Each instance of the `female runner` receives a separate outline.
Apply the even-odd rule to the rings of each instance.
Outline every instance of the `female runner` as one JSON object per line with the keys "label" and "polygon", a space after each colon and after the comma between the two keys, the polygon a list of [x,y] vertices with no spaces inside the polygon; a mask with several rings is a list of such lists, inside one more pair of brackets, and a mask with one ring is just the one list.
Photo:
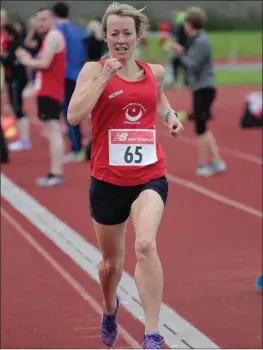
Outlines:
{"label": "female runner", "polygon": [[92,118],[92,136],[90,202],[90,210],[102,258],[99,267],[99,276],[102,290],[104,311],[101,324],[101,339],[106,346],[113,346],[118,336],[117,316],[120,300],[117,294],[117,289],[122,273],[125,254],[125,236],[127,221],[131,212],[135,231],[135,250],[137,261],[135,271],[135,279],[145,316],[145,332],[142,344],[143,348],[162,349],[163,339],[158,330],[158,320],[161,306],[163,289],[163,273],[156,246],[156,236],[167,198],[168,187],[164,152],[156,139],[155,120],[158,106],[162,112],[169,133],[174,137],[182,133],[183,127],[162,91],[162,83],[165,71],[161,65],[144,63],[136,60],[136,46],[141,36],[148,26],[148,18],[143,14],[143,10],[138,10],[131,6],[114,2],[107,9],[102,21],[105,40],[109,48],[110,58],[96,62],[87,62],[81,72],[68,109],[68,122],[73,125],[80,124],[91,112]]}

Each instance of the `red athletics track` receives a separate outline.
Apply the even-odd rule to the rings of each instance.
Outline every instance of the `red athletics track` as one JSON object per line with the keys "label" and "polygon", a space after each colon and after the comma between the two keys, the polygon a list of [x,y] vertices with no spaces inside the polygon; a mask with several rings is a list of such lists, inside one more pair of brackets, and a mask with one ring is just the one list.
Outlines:
{"label": "red athletics track", "polygon": [[[232,88],[220,88],[214,116],[213,129],[220,145],[225,150],[222,154],[230,169],[226,174],[205,179],[196,178],[194,172],[196,152],[193,142],[192,126],[187,124],[183,139],[174,140],[164,133],[165,129],[159,121],[159,138],[166,152],[168,173],[178,178],[190,181],[200,186],[195,191],[171,180],[169,197],[158,237],[159,251],[165,274],[164,302],[177,311],[181,315],[223,348],[260,348],[262,343],[262,296],[254,289],[255,279],[261,270],[262,254],[261,217],[246,211],[248,207],[254,209],[253,213],[261,212],[261,130],[239,130],[238,123],[245,96],[249,91],[254,91],[255,87]],[[87,338],[91,333],[84,328],[97,327],[99,319],[95,312],[47,263],[42,257],[35,253],[8,222],[2,217],[2,256],[2,348],[10,344],[14,347],[57,347],[100,347],[99,338]],[[85,164],[66,164],[66,182],[64,188],[50,189],[39,189],[34,186],[35,178],[45,172],[48,166],[48,156],[47,143],[38,125],[32,125],[34,147],[33,151],[12,155],[12,163],[2,168],[4,174],[86,238],[89,242],[96,245],[88,210],[89,165]],[[3,201],[3,208],[67,271],[81,284],[96,301],[100,302],[98,285],[91,279],[7,203]],[[143,327],[122,309],[120,325],[139,343]],[[190,98],[185,90],[166,92],[175,109],[188,109]],[[135,261],[133,250],[127,250],[125,270],[132,275]],[[130,226],[127,235],[127,247],[133,246],[134,236]],[[216,193],[216,199],[199,192],[204,188]],[[26,106],[29,113],[34,114],[33,102],[28,100]],[[122,338],[117,346],[129,346]],[[228,199],[234,200],[234,206],[229,205]],[[239,208],[238,204],[246,205],[245,209]],[[38,344],[40,333],[43,344]],[[223,196],[223,201],[218,200],[219,195]]]}
{"label": "red athletics track", "polygon": [[[17,220],[15,211],[7,204],[3,202],[1,211],[2,215],[2,281],[1,348],[65,348],[98,348],[99,340],[98,326],[100,322],[100,315],[86,302],[93,299],[84,291],[95,288],[90,280],[83,291],[76,281],[68,276],[69,267],[62,261],[66,259],[60,254],[59,259],[67,269],[66,271],[57,264],[58,253],[55,262],[52,257],[44,248],[45,244],[41,241],[41,237],[34,241],[36,230],[22,218]],[[117,347],[130,348],[134,343],[126,336],[121,335]],[[78,271],[73,274],[78,276]]]}

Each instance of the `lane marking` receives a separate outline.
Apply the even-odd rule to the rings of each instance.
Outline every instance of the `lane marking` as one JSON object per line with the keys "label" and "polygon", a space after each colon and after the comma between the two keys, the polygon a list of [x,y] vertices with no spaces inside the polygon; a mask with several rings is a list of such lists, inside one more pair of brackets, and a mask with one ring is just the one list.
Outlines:
{"label": "lane marking", "polygon": [[[219,146],[221,152],[229,155],[242,160],[248,161],[255,164],[262,165],[263,161],[262,157],[257,156],[249,153],[241,152],[237,150],[226,148],[228,147],[223,147],[219,145]],[[47,136],[44,129],[42,124],[41,123],[38,119],[34,117],[30,119],[30,122],[41,129],[40,135],[46,139],[47,139]],[[183,135],[177,139],[181,142],[191,145],[195,146],[196,144],[195,140],[192,138]],[[162,135],[168,135],[166,134],[168,133],[163,130],[159,129],[158,133]],[[83,139],[85,140],[83,141],[87,141],[90,139],[87,137]],[[7,105],[10,109],[9,105]]]}
{"label": "lane marking", "polygon": [[[220,145],[218,145],[220,152],[227,154],[235,158],[251,162],[251,163],[261,165],[263,164],[263,158],[249,153],[241,152],[237,150],[227,148]],[[177,140],[183,143],[196,147],[196,142],[194,138],[189,137],[182,135],[177,139]],[[165,130],[159,129],[157,135],[167,136],[167,132]]]}
{"label": "lane marking", "polygon": [[[256,156],[249,153],[242,152],[232,149],[227,148],[225,147],[221,147],[219,144],[219,148],[221,152],[229,155],[239,159],[244,160],[251,162],[255,164],[262,165],[263,163],[262,157]],[[178,139],[179,141],[192,145],[196,146],[196,143],[194,139],[184,136],[180,136]]]}
{"label": "lane marking", "polygon": [[246,205],[240,202],[234,200],[228,197],[221,195],[202,186],[196,184],[192,182],[173,175],[168,173],[167,175],[167,179],[177,184],[178,185],[185,187],[205,196],[213,199],[217,201],[249,214],[253,215],[261,219],[263,215],[261,211],[254,208]]}
{"label": "lane marking", "polygon": [[[28,232],[24,230],[24,229],[5,209],[1,208],[1,213],[6,220],[11,224],[24,239],[40,254],[63,278],[84,300],[88,302],[88,303],[98,315],[101,315],[103,311],[101,307],[75,279],[45,250]],[[135,349],[140,348],[140,346],[133,337],[132,338],[125,329],[119,325],[119,329],[120,333],[127,343]],[[88,338],[94,337],[98,338],[97,334],[93,336],[89,335],[88,334]]]}
{"label": "lane marking", "polygon": [[[57,217],[9,179],[2,173],[1,188],[1,196],[7,201],[42,233],[49,239],[96,281],[99,282],[98,273],[98,264],[101,259],[101,255],[98,249],[87,241],[82,236],[67,225]],[[191,348],[200,349],[210,349],[219,348],[216,344],[197,329],[183,318],[174,310],[164,303],[162,303],[160,318],[160,331],[164,337],[166,342],[169,347],[174,348],[187,349]],[[123,306],[137,319],[143,323],[144,318],[142,308],[134,279],[126,272],[124,271],[120,284],[118,292],[123,302]]]}
{"label": "lane marking", "polygon": [[[208,197],[230,206],[255,216],[261,218],[263,217],[262,211],[261,211],[237,201],[230,198],[217,193],[206,188],[202,186],[196,184],[192,182],[168,173],[167,178],[171,181],[181,186],[183,186],[196,192],[200,194],[202,194]],[[250,160],[254,159],[253,162],[258,164],[262,164],[262,160],[258,157],[247,154],[245,154],[245,160],[249,160],[250,156]],[[45,138],[46,138],[46,135],[41,135]],[[38,123],[35,124],[38,125]]]}

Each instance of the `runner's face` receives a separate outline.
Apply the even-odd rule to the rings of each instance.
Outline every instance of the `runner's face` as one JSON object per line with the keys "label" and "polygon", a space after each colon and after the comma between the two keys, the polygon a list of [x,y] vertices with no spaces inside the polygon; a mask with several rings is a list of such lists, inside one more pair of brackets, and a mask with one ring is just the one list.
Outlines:
{"label": "runner's face", "polygon": [[37,30],[39,34],[45,34],[52,29],[54,22],[54,18],[50,10],[44,10],[39,12],[38,11],[36,18]]}
{"label": "runner's face", "polygon": [[107,28],[106,41],[108,45],[111,56],[118,58],[121,60],[126,60],[130,58],[135,54],[136,50],[136,46],[138,39],[136,32],[135,23],[134,18],[127,16],[109,15],[107,22]]}

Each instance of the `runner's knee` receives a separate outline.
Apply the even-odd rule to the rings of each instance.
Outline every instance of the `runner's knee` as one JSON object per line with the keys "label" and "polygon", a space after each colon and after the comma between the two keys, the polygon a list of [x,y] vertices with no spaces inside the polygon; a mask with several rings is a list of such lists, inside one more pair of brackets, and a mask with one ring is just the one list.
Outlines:
{"label": "runner's knee", "polygon": [[99,266],[99,270],[102,271],[108,275],[118,273],[122,271],[123,269],[123,265],[124,261],[123,259],[119,259],[113,258],[114,259],[109,258],[105,258],[100,262]]}
{"label": "runner's knee", "polygon": [[135,242],[135,251],[137,259],[137,260],[144,259],[148,257],[154,252],[156,251],[156,244],[153,240],[145,238],[143,239],[137,238]]}

